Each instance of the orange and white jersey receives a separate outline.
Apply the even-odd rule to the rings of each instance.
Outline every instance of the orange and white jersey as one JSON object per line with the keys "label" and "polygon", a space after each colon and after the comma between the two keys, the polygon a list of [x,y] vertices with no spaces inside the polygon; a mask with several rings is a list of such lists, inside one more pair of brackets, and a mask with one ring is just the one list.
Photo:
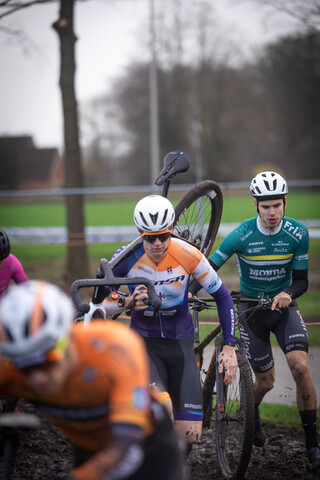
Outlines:
{"label": "orange and white jersey", "polygon": [[[131,327],[145,337],[162,337],[180,339],[189,337],[193,332],[193,324],[188,305],[188,289],[191,276],[194,276],[197,280],[210,294],[214,294],[221,286],[222,282],[205,257],[197,248],[182,240],[175,238],[171,238],[168,248],[164,256],[157,262],[150,258],[142,245],[136,250],[113,271],[117,277],[144,277],[152,281],[158,295],[162,301],[162,307],[154,319],[151,307],[141,312],[132,311],[131,320]],[[133,291],[136,285],[128,287]]]}

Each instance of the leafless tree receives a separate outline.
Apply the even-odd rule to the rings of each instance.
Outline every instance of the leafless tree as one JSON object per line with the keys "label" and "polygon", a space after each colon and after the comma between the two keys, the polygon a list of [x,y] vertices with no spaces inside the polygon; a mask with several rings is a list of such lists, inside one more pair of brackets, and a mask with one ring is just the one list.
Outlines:
{"label": "leafless tree", "polygon": [[[60,85],[62,100],[64,127],[64,140],[65,150],[64,154],[66,174],[65,183],[65,188],[83,188],[83,179],[79,138],[78,117],[78,112],[75,88],[75,47],[76,37],[74,31],[74,10],[75,0],[37,0],[23,1],[5,0],[0,3],[0,19],[13,14],[17,11],[37,5],[55,2],[60,5],[59,18],[52,25],[59,37],[60,43]],[[84,218],[83,197],[81,193],[66,195],[68,239],[66,270],[66,278],[71,281],[88,275],[88,261],[84,230]],[[23,32],[8,31],[7,33],[15,34],[23,40]]]}
{"label": "leafless tree", "polygon": [[[290,17],[298,22],[302,28],[309,30],[315,30],[319,31],[320,27],[320,0],[240,0],[240,2],[245,3],[249,2],[269,11],[271,13],[281,14]],[[239,3],[239,0],[232,0],[232,3]]]}

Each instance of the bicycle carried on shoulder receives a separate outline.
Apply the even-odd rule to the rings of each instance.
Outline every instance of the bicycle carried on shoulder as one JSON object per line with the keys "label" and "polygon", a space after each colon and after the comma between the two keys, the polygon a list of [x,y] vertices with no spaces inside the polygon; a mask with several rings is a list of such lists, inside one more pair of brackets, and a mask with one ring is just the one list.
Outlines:
{"label": "bicycle carried on shoulder", "polygon": [[[194,245],[207,257],[209,254],[217,234],[221,219],[223,204],[223,197],[221,189],[217,183],[212,180],[204,180],[198,183],[185,194],[175,207],[175,218],[172,235],[182,239]],[[162,169],[155,181],[155,185],[162,186],[162,196],[167,197],[168,195],[170,184],[176,174],[184,172],[188,170],[190,164],[188,156],[182,152],[171,152],[165,156]],[[110,260],[110,266],[113,269],[123,261],[142,244],[142,237],[140,236],[134,240],[123,248],[117,256]],[[98,286],[94,289],[91,301],[93,305],[98,305],[103,301],[105,292],[103,288]],[[90,312],[84,305],[82,313],[85,323],[89,322],[93,309]],[[97,270],[97,277],[101,276],[101,272]]]}

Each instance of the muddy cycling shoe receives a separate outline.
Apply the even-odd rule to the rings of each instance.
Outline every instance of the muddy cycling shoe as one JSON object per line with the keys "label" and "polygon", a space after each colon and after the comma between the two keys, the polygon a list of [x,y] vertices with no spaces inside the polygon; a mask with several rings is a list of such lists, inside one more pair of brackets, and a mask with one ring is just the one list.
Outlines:
{"label": "muddy cycling shoe", "polygon": [[308,451],[308,458],[312,468],[313,473],[317,473],[318,475],[320,472],[320,449],[317,447],[313,447],[315,448],[310,448]]}
{"label": "muddy cycling shoe", "polygon": [[255,428],[253,439],[253,445],[257,446],[258,447],[263,447],[265,443],[266,438],[263,430],[260,423],[261,422],[257,423],[256,421]]}

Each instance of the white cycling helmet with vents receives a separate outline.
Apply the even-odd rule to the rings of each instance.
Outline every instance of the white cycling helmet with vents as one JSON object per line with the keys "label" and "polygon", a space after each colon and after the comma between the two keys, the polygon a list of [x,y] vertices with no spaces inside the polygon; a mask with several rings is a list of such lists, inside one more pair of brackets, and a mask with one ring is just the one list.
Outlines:
{"label": "white cycling helmet with vents", "polygon": [[275,172],[272,171],[260,172],[251,182],[250,189],[250,194],[258,200],[263,200],[279,198],[283,198],[288,192],[288,188],[286,180],[282,176]]}
{"label": "white cycling helmet with vents", "polygon": [[72,302],[62,290],[55,286],[45,282],[35,281],[29,281],[21,284],[12,286],[0,302],[0,352],[6,357],[12,360],[15,365],[21,368],[41,363],[45,360],[47,352],[56,348],[59,343],[68,339],[73,321],[74,312]]}
{"label": "white cycling helmet with vents", "polygon": [[172,226],[175,218],[175,214],[174,209],[170,201],[165,197],[158,195],[150,195],[140,200],[136,206],[134,212],[134,221],[139,230],[143,232],[159,232],[167,230]]}

